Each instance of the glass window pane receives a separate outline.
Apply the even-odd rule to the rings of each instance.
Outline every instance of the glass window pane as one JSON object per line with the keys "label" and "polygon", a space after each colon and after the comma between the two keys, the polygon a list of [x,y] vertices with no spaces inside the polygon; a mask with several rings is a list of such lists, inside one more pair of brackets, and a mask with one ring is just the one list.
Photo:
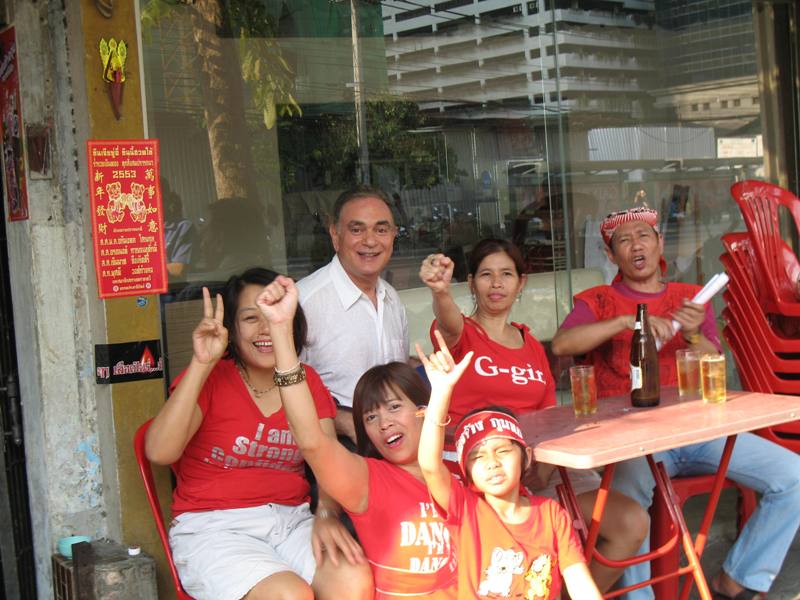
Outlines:
{"label": "glass window pane", "polygon": [[[360,181],[379,186],[391,196],[399,233],[386,277],[399,291],[417,288],[420,259],[433,251],[445,251],[457,262],[456,278],[466,280],[469,249],[483,236],[512,238],[524,251],[531,291],[515,314],[546,342],[570,308],[572,293],[614,276],[598,236],[598,223],[608,212],[643,203],[660,210],[668,280],[702,283],[719,270],[720,234],[743,226],[727,189],[739,178],[764,178],[764,140],[751,0],[542,0],[353,1],[305,0],[199,0],[192,5],[163,0],[141,0],[148,133],[161,140],[162,172],[173,202],[182,201],[171,218],[189,232],[185,266],[172,277],[172,301],[196,298],[200,284],[221,281],[247,266],[260,263],[300,278],[327,262],[333,253],[327,230],[332,202],[342,190]],[[428,323],[412,323],[413,333],[427,337]]]}

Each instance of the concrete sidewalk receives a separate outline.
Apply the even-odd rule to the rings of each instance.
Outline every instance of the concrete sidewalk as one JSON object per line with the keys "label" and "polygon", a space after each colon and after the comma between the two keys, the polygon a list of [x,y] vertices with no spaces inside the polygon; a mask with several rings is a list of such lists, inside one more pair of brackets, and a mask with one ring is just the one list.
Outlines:
{"label": "concrete sidewalk", "polygon": [[[735,540],[736,534],[736,490],[725,490],[722,495],[715,519],[711,529],[708,543],[702,559],[703,568],[709,581],[719,570],[729,549]],[[778,576],[769,592],[768,600],[800,600],[800,534],[795,539]],[[689,500],[685,507],[685,516],[690,530],[695,532],[699,526],[705,506],[707,496],[699,496]],[[695,599],[699,598],[695,590],[690,597]]]}

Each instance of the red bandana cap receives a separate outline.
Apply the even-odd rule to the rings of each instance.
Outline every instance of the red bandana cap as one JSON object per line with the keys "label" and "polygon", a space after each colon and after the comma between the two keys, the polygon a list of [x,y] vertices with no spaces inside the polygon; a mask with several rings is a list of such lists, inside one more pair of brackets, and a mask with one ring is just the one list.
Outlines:
{"label": "red bandana cap", "polygon": [[644,207],[638,207],[630,209],[611,213],[603,220],[600,226],[600,232],[606,245],[610,246],[612,238],[617,228],[623,224],[636,221],[642,221],[648,224],[657,232],[659,231],[658,224],[658,213],[656,210]]}
{"label": "red bandana cap", "polygon": [[455,432],[455,446],[461,471],[465,478],[469,478],[466,471],[466,459],[472,449],[481,442],[490,438],[505,438],[520,443],[523,447],[527,446],[522,433],[519,423],[515,417],[502,412],[491,410],[485,410],[473,414],[467,417],[460,422]]}

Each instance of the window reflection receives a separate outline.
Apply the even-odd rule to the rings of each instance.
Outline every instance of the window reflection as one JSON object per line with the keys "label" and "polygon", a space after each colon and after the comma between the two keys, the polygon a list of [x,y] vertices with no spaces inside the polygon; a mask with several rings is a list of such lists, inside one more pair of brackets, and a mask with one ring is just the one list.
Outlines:
{"label": "window reflection", "polygon": [[[333,200],[343,188],[365,180],[386,190],[393,200],[398,233],[387,278],[399,289],[417,287],[418,261],[433,250],[445,251],[457,261],[456,278],[465,279],[464,261],[474,242],[487,235],[509,237],[522,247],[530,273],[587,268],[614,274],[603,254],[596,226],[606,213],[643,202],[661,211],[670,279],[701,282],[718,270],[719,235],[743,227],[727,189],[736,179],[764,177],[763,134],[752,6],[750,0],[645,0],[634,3],[612,0],[452,0],[446,1],[200,0],[188,5],[166,0],[141,0],[149,136],[161,139],[162,172],[184,207],[174,218],[194,232],[192,256],[181,272],[171,275],[172,299],[191,296],[202,283],[220,281],[249,264],[264,264],[300,277],[326,263],[333,254],[326,227]],[[357,12],[358,31],[351,33],[351,5]],[[356,129],[360,110],[367,125],[363,136]]]}

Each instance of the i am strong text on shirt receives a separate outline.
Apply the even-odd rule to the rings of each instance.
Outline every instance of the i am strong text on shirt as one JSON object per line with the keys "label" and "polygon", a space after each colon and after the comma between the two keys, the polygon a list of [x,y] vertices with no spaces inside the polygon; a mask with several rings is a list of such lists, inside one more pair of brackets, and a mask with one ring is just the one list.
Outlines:
{"label": "i am strong text on shirt", "polygon": [[225,468],[234,468],[257,467],[288,471],[297,471],[301,470],[302,455],[294,440],[290,430],[273,428],[266,431],[265,437],[265,423],[259,423],[253,438],[242,435],[236,437],[228,453],[222,448],[217,446],[212,448],[210,458],[203,459],[208,463],[216,463]]}

